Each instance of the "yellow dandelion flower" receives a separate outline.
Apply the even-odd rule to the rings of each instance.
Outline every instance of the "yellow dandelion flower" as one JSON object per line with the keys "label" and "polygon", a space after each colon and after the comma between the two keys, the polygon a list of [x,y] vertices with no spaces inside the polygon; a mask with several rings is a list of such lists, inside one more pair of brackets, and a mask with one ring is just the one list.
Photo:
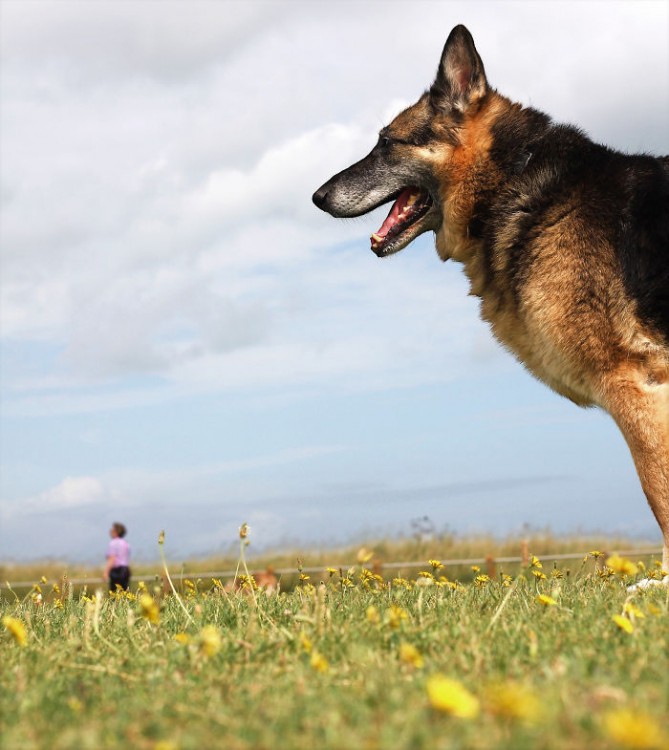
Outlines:
{"label": "yellow dandelion flower", "polygon": [[634,576],[637,572],[637,566],[631,561],[616,554],[615,554],[606,559],[606,566],[616,573],[622,576]]}
{"label": "yellow dandelion flower", "polygon": [[369,623],[375,625],[379,623],[381,619],[377,606],[371,605],[366,609],[366,618]]}
{"label": "yellow dandelion flower", "polygon": [[645,618],[644,612],[631,602],[625,602],[623,609],[624,613],[628,615],[632,619],[636,618],[641,619]]}
{"label": "yellow dandelion flower", "polygon": [[27,642],[27,632],[25,626],[21,620],[10,616],[6,616],[2,618],[2,623],[20,647],[24,647]]}
{"label": "yellow dandelion flower", "polygon": [[594,550],[589,552],[589,555],[595,559],[598,559],[602,557],[604,553],[598,550]]}
{"label": "yellow dandelion flower", "polygon": [[403,621],[408,619],[408,615],[407,611],[395,604],[392,604],[386,614],[388,624],[393,629],[398,629],[401,625]]}
{"label": "yellow dandelion flower", "polygon": [[359,579],[361,583],[365,584],[369,587],[370,582],[374,581],[374,575],[371,571],[366,568],[362,567],[359,575]]}
{"label": "yellow dandelion flower", "polygon": [[191,640],[191,636],[186,633],[180,632],[174,635],[174,640],[176,641],[181,645],[187,645]]}
{"label": "yellow dandelion flower", "polygon": [[313,646],[312,642],[306,634],[303,631],[300,635],[300,647],[307,653],[311,653]]}
{"label": "yellow dandelion flower", "polygon": [[630,634],[634,631],[634,627],[629,619],[621,615],[614,615],[612,618],[613,622],[617,625],[617,627],[625,632]]}
{"label": "yellow dandelion flower", "polygon": [[472,571],[476,573],[480,572],[481,568],[477,565],[472,565],[471,568]]}
{"label": "yellow dandelion flower", "polygon": [[407,589],[411,589],[411,582],[401,577],[397,577],[392,580],[392,585],[398,587],[402,587]]}
{"label": "yellow dandelion flower", "polygon": [[323,673],[327,672],[329,668],[329,663],[326,658],[321,655],[318,651],[314,650],[311,655],[310,661],[310,665],[314,670],[318,672]]}
{"label": "yellow dandelion flower", "polygon": [[170,740],[159,740],[152,746],[152,750],[178,750],[178,745],[174,742]]}
{"label": "yellow dandelion flower", "polygon": [[478,699],[458,682],[443,675],[437,674],[429,678],[426,687],[430,704],[435,710],[461,718],[474,718],[479,714],[480,706]]}
{"label": "yellow dandelion flower", "polygon": [[399,658],[402,663],[406,664],[418,669],[422,668],[424,665],[424,661],[423,657],[416,647],[408,643],[404,642],[400,644],[399,651]]}
{"label": "yellow dandelion flower", "polygon": [[83,704],[76,696],[72,696],[67,699],[67,703],[68,707],[72,712],[76,714],[80,713],[83,709]]}
{"label": "yellow dandelion flower", "polygon": [[219,631],[214,625],[207,625],[200,631],[198,639],[199,641],[199,650],[207,657],[212,657],[221,649],[221,636]]}
{"label": "yellow dandelion flower", "polygon": [[55,608],[59,609],[63,609],[65,607],[61,598],[56,598],[53,603]]}
{"label": "yellow dandelion flower", "polygon": [[522,722],[533,723],[540,719],[543,709],[541,702],[530,689],[516,683],[500,683],[489,687],[486,692],[486,704],[491,713],[498,716]]}
{"label": "yellow dandelion flower", "polygon": [[431,559],[427,561],[430,564],[434,571],[440,570],[440,569],[444,568],[444,565],[439,560]]}
{"label": "yellow dandelion flower", "polygon": [[663,612],[661,611],[663,610],[654,604],[650,603],[647,606],[648,611],[651,615],[656,616],[661,616]]}
{"label": "yellow dandelion flower", "polygon": [[[257,583],[253,575],[240,574],[237,579],[241,588],[247,590],[256,590],[259,588]],[[304,583],[303,578],[301,573],[300,580]]]}
{"label": "yellow dandelion flower", "polygon": [[657,721],[651,716],[642,712],[634,711],[628,708],[621,708],[606,714],[603,721],[603,726],[605,734],[619,745],[630,750],[659,750],[668,746],[669,739]]}
{"label": "yellow dandelion flower", "polygon": [[331,577],[337,574],[338,573],[337,569],[330,567],[328,567],[327,566],[326,571],[329,575]]}
{"label": "yellow dandelion flower", "polygon": [[488,575],[484,574],[479,574],[475,579],[475,584],[480,587],[484,586],[490,582],[490,578]]}
{"label": "yellow dandelion flower", "polygon": [[42,576],[40,580],[41,583],[43,584],[47,584],[48,582],[47,578],[44,576]]}
{"label": "yellow dandelion flower", "polygon": [[534,575],[537,580],[546,580],[546,575],[540,570],[536,570],[536,569],[532,571],[533,576]]}
{"label": "yellow dandelion flower", "polygon": [[541,562],[538,557],[532,555],[530,565],[535,568],[540,569],[543,567],[543,566]]}
{"label": "yellow dandelion flower", "polygon": [[139,601],[140,612],[143,617],[153,624],[158,624],[160,619],[159,607],[151,595],[145,593],[140,596]]}
{"label": "yellow dandelion flower", "polygon": [[545,594],[541,594],[536,597],[535,601],[543,606],[548,607],[557,605],[557,601],[552,597]]}
{"label": "yellow dandelion flower", "polygon": [[357,559],[358,563],[362,565],[368,562],[373,556],[374,552],[369,550],[363,547],[358,550],[357,555]]}

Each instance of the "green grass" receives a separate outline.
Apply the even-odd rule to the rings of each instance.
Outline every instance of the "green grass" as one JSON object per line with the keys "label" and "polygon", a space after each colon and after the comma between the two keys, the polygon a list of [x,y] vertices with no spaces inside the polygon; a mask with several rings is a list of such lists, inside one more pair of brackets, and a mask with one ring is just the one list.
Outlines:
{"label": "green grass", "polygon": [[[593,559],[563,578],[549,567],[526,569],[512,580],[475,581],[464,585],[378,580],[358,569],[343,582],[338,574],[317,576],[292,591],[273,595],[246,590],[229,593],[208,582],[198,590],[188,586],[182,601],[159,590],[152,593],[160,607],[159,622],[151,623],[144,615],[139,598],[67,599],[43,588],[44,602],[37,607],[31,595],[22,601],[2,602],[2,614],[24,622],[28,636],[22,647],[5,627],[0,637],[2,653],[2,748],[13,749],[81,750],[107,748],[174,750],[217,748],[232,750],[399,748],[505,748],[536,750],[555,748],[665,747],[669,722],[669,590],[662,586],[628,596],[625,579],[596,570]],[[432,706],[427,687],[436,674],[452,678],[477,699],[477,714],[463,719]],[[633,632],[622,630],[611,618],[623,614],[626,601],[638,608],[624,615]],[[541,592],[558,602],[546,607],[536,599]]]}
{"label": "green grass", "polygon": [[[348,566],[356,563],[359,548],[364,547],[374,551],[373,559],[369,561],[369,567],[381,567],[395,561],[423,561],[434,558],[446,560],[470,558],[521,556],[522,542],[517,534],[504,538],[481,535],[459,536],[446,531],[424,538],[419,535],[408,535],[387,539],[363,538],[358,543],[336,548],[329,546],[314,549],[301,545],[256,553],[248,562],[252,570],[263,571],[269,566],[275,569],[295,569],[296,558],[301,559],[305,567]],[[629,538],[579,534],[556,535],[549,530],[535,530],[527,534],[525,543],[538,556],[594,550],[612,550],[650,548],[659,549],[658,540],[652,541]],[[60,580],[65,573],[70,580],[78,579],[88,582],[88,591],[100,585],[104,559],[96,566],[48,560],[25,563],[0,562],[0,597],[14,598],[3,585],[6,581],[38,581],[43,575],[50,580]],[[169,560],[172,575],[182,573],[196,580],[205,571],[234,571],[237,565],[238,548],[236,544],[229,546],[226,554],[186,560]],[[163,569],[158,561],[133,561],[132,568],[134,577],[160,575]],[[461,578],[472,577],[468,567],[448,568],[448,576]],[[292,588],[297,576],[283,573],[281,580],[283,589]],[[21,598],[29,591],[29,587],[14,587]],[[386,569],[383,575],[392,577],[398,571]],[[646,562],[652,561],[651,556],[643,556]],[[578,567],[579,561],[571,564]]]}

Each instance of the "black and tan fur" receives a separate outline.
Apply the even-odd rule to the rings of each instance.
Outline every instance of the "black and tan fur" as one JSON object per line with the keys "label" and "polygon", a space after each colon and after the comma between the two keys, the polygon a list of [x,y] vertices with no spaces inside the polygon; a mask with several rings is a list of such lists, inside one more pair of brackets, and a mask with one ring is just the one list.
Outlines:
{"label": "black and tan fur", "polygon": [[381,130],[377,144],[367,157],[331,178],[312,197],[316,205],[336,217],[359,216],[391,200],[397,200],[382,228],[372,238],[372,248],[380,257],[399,251],[424,231],[434,231],[439,257],[461,262],[495,336],[539,379],[579,405],[599,405],[615,419],[630,448],[645,494],[662,531],[664,542],[663,568],[669,571],[669,157],[627,156],[594,143],[575,127],[554,124],[543,113],[511,102],[489,86],[480,57],[466,28],[458,25],[446,41],[435,83],[418,101]]}

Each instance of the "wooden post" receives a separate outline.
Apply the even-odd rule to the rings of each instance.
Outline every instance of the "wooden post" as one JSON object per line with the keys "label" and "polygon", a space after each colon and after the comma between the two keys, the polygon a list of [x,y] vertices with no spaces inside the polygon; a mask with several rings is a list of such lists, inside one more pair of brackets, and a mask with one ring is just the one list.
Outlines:
{"label": "wooden post", "polygon": [[486,557],[487,572],[488,576],[492,579],[496,578],[496,566],[494,558],[490,553]]}

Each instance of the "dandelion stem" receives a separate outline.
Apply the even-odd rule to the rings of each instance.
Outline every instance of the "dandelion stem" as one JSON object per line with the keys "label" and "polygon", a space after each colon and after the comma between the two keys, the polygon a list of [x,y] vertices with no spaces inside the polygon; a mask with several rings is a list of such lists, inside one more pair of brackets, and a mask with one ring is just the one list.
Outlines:
{"label": "dandelion stem", "polygon": [[102,593],[98,590],[95,595],[95,604],[93,614],[93,627],[97,637],[101,641],[115,653],[120,654],[120,650],[100,634],[99,621],[102,603]]}
{"label": "dandelion stem", "polygon": [[516,577],[495,612],[486,630],[487,633],[492,630],[509,600],[511,596],[517,587],[519,579],[519,577]]}
{"label": "dandelion stem", "polygon": [[194,624],[194,620],[185,606],[181,598],[177,592],[170,576],[163,547],[164,547],[164,530],[159,537],[159,552],[164,571],[172,591],[176,599],[179,603],[190,623]]}
{"label": "dandelion stem", "polygon": [[268,622],[270,626],[276,630],[280,630],[279,629],[267,612],[261,608],[259,608],[254,586],[254,580],[248,568],[245,557],[245,547],[248,543],[248,536],[249,528],[247,524],[243,523],[239,530],[240,546],[240,553],[234,580],[233,587],[236,582],[240,565],[242,566],[246,577],[246,581],[249,587],[258,621],[261,627],[263,618]]}
{"label": "dandelion stem", "polygon": [[243,567],[246,577],[249,586],[256,610],[258,604],[254,588],[253,580],[247,566],[244,549],[246,544],[246,538],[240,535],[240,558],[239,562]]}
{"label": "dandelion stem", "polygon": [[5,581],[6,585],[8,589],[13,595],[18,603],[21,603],[21,600],[13,589],[9,581]]}

